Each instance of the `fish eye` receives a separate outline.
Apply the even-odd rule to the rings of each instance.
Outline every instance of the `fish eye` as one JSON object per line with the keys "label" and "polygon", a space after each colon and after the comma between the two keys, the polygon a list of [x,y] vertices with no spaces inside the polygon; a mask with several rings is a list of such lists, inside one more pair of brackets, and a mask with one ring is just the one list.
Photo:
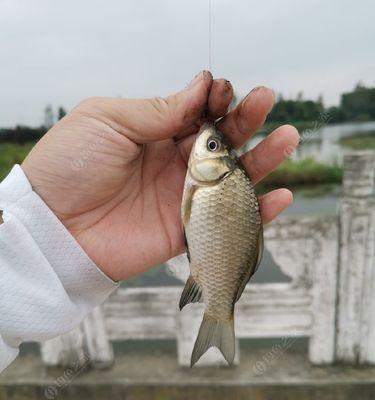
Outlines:
{"label": "fish eye", "polygon": [[211,138],[212,139],[209,139],[207,143],[207,147],[209,151],[214,152],[218,150],[220,146],[219,142],[215,139]]}

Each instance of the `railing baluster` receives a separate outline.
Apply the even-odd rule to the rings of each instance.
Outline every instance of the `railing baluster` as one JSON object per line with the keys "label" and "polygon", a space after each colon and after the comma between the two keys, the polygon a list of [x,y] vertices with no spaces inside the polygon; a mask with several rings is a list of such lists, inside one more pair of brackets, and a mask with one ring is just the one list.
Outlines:
{"label": "railing baluster", "polygon": [[375,156],[374,152],[367,151],[354,153],[346,156],[344,162],[343,196],[340,207],[340,256],[338,298],[337,336],[336,355],[337,360],[349,363],[375,363],[375,225],[375,204],[374,200]]}

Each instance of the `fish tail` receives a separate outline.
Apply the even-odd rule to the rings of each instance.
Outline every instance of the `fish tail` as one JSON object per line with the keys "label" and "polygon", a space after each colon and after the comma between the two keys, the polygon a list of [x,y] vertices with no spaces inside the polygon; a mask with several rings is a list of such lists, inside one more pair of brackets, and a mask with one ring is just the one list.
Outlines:
{"label": "fish tail", "polygon": [[198,334],[191,357],[191,368],[210,347],[215,346],[219,349],[229,365],[233,364],[235,349],[234,321],[233,317],[229,320],[219,320],[210,316],[205,313]]}

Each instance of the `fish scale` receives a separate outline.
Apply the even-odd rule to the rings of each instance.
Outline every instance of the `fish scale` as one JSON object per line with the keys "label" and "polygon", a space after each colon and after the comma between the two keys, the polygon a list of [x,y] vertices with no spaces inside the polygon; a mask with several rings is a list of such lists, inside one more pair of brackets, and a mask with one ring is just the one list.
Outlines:
{"label": "fish scale", "polygon": [[186,229],[186,236],[189,244],[192,276],[202,288],[204,301],[206,305],[206,313],[211,316],[222,319],[231,319],[235,297],[241,285],[241,279],[250,264],[254,263],[255,247],[257,243],[248,239],[259,233],[260,219],[258,204],[253,187],[242,169],[238,168],[215,187],[201,187],[195,194],[189,224]]}

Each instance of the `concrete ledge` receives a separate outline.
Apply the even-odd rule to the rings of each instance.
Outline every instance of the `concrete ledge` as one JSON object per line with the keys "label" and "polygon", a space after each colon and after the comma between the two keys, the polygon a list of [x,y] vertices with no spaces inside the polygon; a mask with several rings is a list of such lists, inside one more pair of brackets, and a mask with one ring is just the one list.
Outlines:
{"label": "concrete ledge", "polygon": [[236,367],[197,368],[193,369],[178,367],[175,354],[154,352],[150,354],[128,353],[116,357],[116,363],[111,370],[74,371],[74,367],[63,370],[57,369],[46,370],[36,356],[27,356],[20,358],[0,375],[0,400],[69,399],[125,399],[144,400],[160,399],[187,400],[196,398],[209,400],[220,398],[242,400],[278,399],[277,400],[309,399],[371,400],[375,398],[375,367],[354,368],[341,366],[315,367],[309,364],[306,355],[289,353],[272,354],[267,350],[248,351],[244,350],[241,354],[241,364]]}

